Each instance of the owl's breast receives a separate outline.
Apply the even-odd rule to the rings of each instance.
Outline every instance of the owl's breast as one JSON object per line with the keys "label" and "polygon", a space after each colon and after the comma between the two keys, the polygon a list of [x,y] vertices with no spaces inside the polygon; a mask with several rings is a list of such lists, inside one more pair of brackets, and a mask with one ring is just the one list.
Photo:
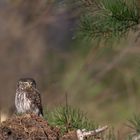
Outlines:
{"label": "owl's breast", "polygon": [[21,92],[23,93],[18,93],[16,94],[15,103],[17,110],[18,113],[25,113],[31,109],[31,101],[27,98],[26,94],[29,94],[25,92]]}

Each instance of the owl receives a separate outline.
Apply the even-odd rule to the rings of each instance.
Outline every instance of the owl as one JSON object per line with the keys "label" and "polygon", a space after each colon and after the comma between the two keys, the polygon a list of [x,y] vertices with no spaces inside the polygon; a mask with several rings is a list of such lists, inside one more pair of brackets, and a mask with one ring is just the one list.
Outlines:
{"label": "owl", "polygon": [[43,116],[43,113],[41,101],[41,97],[39,92],[36,87],[36,83],[34,79],[30,78],[24,78],[20,79],[17,83],[17,86],[15,98],[15,104],[16,110],[18,114],[31,113],[33,113],[39,116]]}

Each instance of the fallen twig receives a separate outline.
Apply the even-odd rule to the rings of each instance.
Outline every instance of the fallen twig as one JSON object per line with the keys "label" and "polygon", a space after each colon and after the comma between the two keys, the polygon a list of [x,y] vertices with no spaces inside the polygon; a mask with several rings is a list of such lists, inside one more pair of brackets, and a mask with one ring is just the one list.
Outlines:
{"label": "fallen twig", "polygon": [[77,134],[78,140],[84,140],[85,137],[95,136],[104,131],[109,127],[107,126],[105,126],[91,131],[82,130],[78,129],[77,132]]}

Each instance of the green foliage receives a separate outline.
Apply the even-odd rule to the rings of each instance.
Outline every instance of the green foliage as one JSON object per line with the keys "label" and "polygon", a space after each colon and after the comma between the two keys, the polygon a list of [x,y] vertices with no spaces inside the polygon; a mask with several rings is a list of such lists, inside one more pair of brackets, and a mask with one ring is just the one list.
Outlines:
{"label": "green foliage", "polygon": [[[139,22],[139,15],[138,8],[137,8],[135,0],[130,1],[122,0],[102,0],[98,1],[96,6],[99,8],[96,11],[92,10],[90,10],[85,14],[82,16],[80,24],[80,37],[81,35],[88,38],[106,37],[105,38],[121,37],[119,36],[126,34],[128,30],[129,30],[135,27]],[[89,8],[92,9],[92,8],[93,7]]]}
{"label": "green foliage", "polygon": [[[79,129],[94,130],[98,127],[97,124],[94,123],[88,120],[88,119],[83,112],[78,109],[76,109],[70,106],[61,106],[57,108],[56,108],[52,111],[51,112],[47,111],[45,118],[46,118],[50,125],[60,128],[61,132],[62,135],[70,131]],[[134,116],[130,121],[129,119],[130,124],[129,127],[133,129],[135,133],[129,133],[125,138],[125,140],[132,140],[135,135],[140,133],[140,115],[134,115]],[[118,134],[115,133],[115,129],[112,127],[111,126],[108,130],[103,133],[99,134],[98,137],[99,137],[103,140],[117,140],[119,136],[119,132]],[[92,137],[88,139],[95,140]]]}
{"label": "green foliage", "polygon": [[82,129],[91,130],[96,129],[94,128],[98,126],[94,124],[95,123],[89,121],[83,112],[78,109],[76,109],[70,106],[61,106],[55,109],[53,110],[55,111],[48,112],[46,117],[49,123],[54,126],[58,126],[61,129],[62,133],[67,132],[71,130],[80,129]]}
{"label": "green foliage", "polygon": [[129,120],[130,124],[129,127],[133,129],[136,133],[140,133],[140,115],[134,115],[134,117],[133,118]]}

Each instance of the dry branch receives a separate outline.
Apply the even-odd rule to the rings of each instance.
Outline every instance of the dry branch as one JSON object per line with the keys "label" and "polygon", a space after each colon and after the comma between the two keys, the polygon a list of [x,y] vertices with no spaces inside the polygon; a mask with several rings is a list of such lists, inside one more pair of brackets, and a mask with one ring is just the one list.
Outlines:
{"label": "dry branch", "polygon": [[104,131],[109,127],[107,126],[105,126],[91,131],[87,131],[78,129],[77,132],[77,134],[78,140],[84,140],[84,138],[92,136],[94,136],[98,135],[98,134],[103,132]]}

